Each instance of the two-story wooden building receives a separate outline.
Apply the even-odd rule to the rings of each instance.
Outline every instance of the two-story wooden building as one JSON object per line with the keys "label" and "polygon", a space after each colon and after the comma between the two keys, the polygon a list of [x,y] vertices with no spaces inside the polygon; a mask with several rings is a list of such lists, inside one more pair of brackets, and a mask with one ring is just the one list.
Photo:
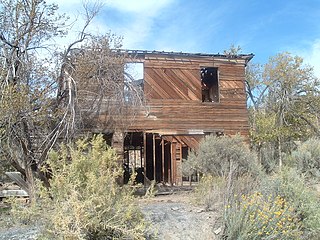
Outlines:
{"label": "two-story wooden building", "polygon": [[125,51],[129,55],[128,64],[133,66],[138,73],[137,83],[143,90],[146,106],[128,128],[124,141],[119,143],[123,146],[125,164],[130,168],[135,168],[138,173],[138,178],[144,176],[151,180],[176,184],[181,183],[182,179],[181,167],[189,149],[196,149],[200,141],[206,134],[229,135],[241,134],[247,138],[249,129],[245,87],[245,67],[252,58],[253,54],[228,55],[214,54],[197,54],[170,52],[144,51]]}

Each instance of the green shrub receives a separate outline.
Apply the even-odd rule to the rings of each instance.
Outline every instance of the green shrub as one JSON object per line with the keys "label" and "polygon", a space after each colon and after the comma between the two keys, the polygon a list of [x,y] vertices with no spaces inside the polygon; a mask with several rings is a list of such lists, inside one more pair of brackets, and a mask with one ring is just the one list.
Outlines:
{"label": "green shrub", "polygon": [[226,239],[316,239],[320,233],[320,205],[319,200],[314,192],[306,186],[303,176],[299,175],[294,169],[284,169],[283,171],[272,176],[268,176],[261,178],[259,186],[255,187],[255,192],[242,195],[241,197],[235,198],[225,206],[225,235]]}
{"label": "green shrub", "polygon": [[144,239],[145,227],[145,222],[142,215],[128,186],[120,187],[116,181],[122,176],[122,171],[117,164],[117,157],[115,151],[107,147],[101,136],[97,136],[90,142],[83,140],[77,142],[75,146],[63,146],[60,151],[52,151],[49,155],[49,165],[52,176],[49,189],[43,188],[38,192],[39,196],[35,204],[36,208],[32,212],[38,214],[45,225],[46,232],[43,234],[51,239]]}
{"label": "green shrub", "polygon": [[298,173],[294,168],[288,168],[277,174],[264,179],[261,184],[260,189],[265,194],[269,194],[282,196],[286,201],[290,202],[292,206],[299,215],[302,225],[302,229],[306,234],[310,235],[315,235],[320,234],[320,203],[319,199],[314,191],[307,186],[304,176]]}
{"label": "green shrub", "polygon": [[212,135],[210,135],[205,137],[203,141],[201,141],[199,148],[197,151],[190,152],[188,158],[186,162],[188,173],[192,172],[192,170],[196,170],[200,172],[205,174],[209,174],[215,176],[227,177],[231,170],[235,176],[240,176],[244,174],[251,173],[256,174],[258,173],[257,160],[256,155],[250,151],[249,147],[245,145],[242,138],[238,136],[233,137],[223,136],[219,137]]}
{"label": "green shrub", "polygon": [[308,177],[315,178],[319,180],[320,178],[320,140],[316,138],[312,138],[298,146],[298,147],[296,151],[292,152],[291,156],[291,160],[301,172],[306,174]]}
{"label": "green shrub", "polygon": [[190,173],[193,171],[203,172],[204,176],[197,187],[196,186],[194,197],[197,203],[203,204],[208,209],[219,209],[223,209],[223,205],[227,205],[231,201],[233,201],[233,195],[240,194],[248,192],[254,182],[253,179],[260,175],[260,171],[257,162],[256,155],[249,150],[248,146],[244,144],[243,140],[240,136],[230,137],[226,136],[218,137],[211,135],[206,137],[200,144],[199,149],[195,152],[191,152],[186,162],[187,167],[186,168],[185,173]]}
{"label": "green shrub", "polygon": [[293,207],[285,199],[280,196],[264,195],[258,192],[246,195],[242,195],[240,200],[231,205],[227,205],[225,211],[225,238],[228,239],[298,239],[302,235],[301,226],[298,215]]}

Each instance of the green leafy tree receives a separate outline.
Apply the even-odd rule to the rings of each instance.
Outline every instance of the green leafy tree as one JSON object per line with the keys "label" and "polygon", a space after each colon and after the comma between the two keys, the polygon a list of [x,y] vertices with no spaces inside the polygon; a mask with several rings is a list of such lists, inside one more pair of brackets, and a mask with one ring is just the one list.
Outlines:
{"label": "green leafy tree", "polygon": [[250,110],[251,115],[250,117],[252,129],[251,133],[253,142],[257,149],[260,151],[265,143],[272,143],[277,150],[275,158],[278,159],[278,164],[281,169],[282,163],[282,153],[287,151],[284,147],[285,144],[292,143],[296,140],[304,139],[310,136],[319,134],[318,115],[319,110],[318,106],[319,98],[319,80],[314,76],[312,68],[304,64],[302,57],[294,56],[285,52],[270,58],[269,62],[257,71],[254,69],[247,73],[247,90],[252,103]]}

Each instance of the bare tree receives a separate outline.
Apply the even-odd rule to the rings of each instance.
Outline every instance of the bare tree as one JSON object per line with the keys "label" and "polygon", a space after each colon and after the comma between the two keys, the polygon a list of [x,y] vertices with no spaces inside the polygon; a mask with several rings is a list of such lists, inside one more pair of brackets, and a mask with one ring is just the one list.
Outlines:
{"label": "bare tree", "polygon": [[[123,95],[125,87],[124,76],[125,56],[116,54],[111,50],[111,46],[120,47],[118,39],[110,35],[99,37],[94,37],[87,33],[87,28],[100,9],[101,5],[97,3],[92,5],[84,4],[85,16],[84,26],[77,39],[68,46],[63,53],[56,52],[52,46],[53,39],[66,34],[66,16],[57,14],[58,5],[48,4],[42,0],[0,0],[0,109],[0,162],[8,162],[26,177],[29,186],[27,190],[32,199],[34,192],[34,177],[40,178],[48,186],[48,179],[43,169],[46,165],[47,154],[58,141],[72,141],[73,137],[93,120],[114,131],[124,128],[128,122],[122,116],[132,116],[136,113],[127,105]],[[127,85],[134,93],[135,89],[129,82]],[[138,107],[139,98],[131,102]]]}
{"label": "bare tree", "polygon": [[[0,56],[1,60],[0,91],[0,147],[1,161],[10,161],[13,166],[27,177],[30,188],[28,189],[30,196],[32,196],[34,183],[34,173],[37,173],[40,178],[44,180],[46,179],[39,169],[47,151],[43,149],[44,154],[40,153],[40,149],[44,148],[48,139],[47,130],[51,127],[47,119],[50,114],[50,97],[54,83],[52,80],[54,77],[50,68],[50,61],[44,57],[40,58],[40,54],[49,49],[50,40],[57,36],[65,35],[65,16],[56,14],[57,5],[53,4],[49,5],[41,0],[1,0],[0,5]],[[42,139],[45,139],[44,144],[40,144]]]}
{"label": "bare tree", "polygon": [[[70,129],[83,131],[88,130],[98,129],[104,132],[113,133],[114,137],[113,140],[119,143],[117,147],[121,151],[124,134],[128,128],[132,123],[144,104],[143,94],[142,93],[143,89],[141,85],[137,85],[133,78],[126,70],[127,66],[126,63],[134,59],[125,52],[118,50],[121,46],[121,39],[110,35],[95,37],[91,36],[87,42],[78,49],[74,49],[70,54],[68,61],[68,66],[65,70],[65,81],[63,87],[64,91],[70,92],[68,96],[72,96],[73,100],[69,97],[68,104],[72,105],[71,111],[77,115],[71,124],[75,125]],[[69,80],[69,85],[65,83]]]}

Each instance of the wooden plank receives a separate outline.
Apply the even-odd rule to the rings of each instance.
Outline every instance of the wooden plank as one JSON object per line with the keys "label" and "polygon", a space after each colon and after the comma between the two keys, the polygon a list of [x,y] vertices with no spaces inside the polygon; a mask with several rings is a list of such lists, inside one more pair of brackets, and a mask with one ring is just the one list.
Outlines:
{"label": "wooden plank", "polygon": [[154,181],[156,181],[156,149],[155,145],[156,141],[155,138],[155,134],[152,134],[153,140],[153,166],[154,170],[153,168],[154,172]]}
{"label": "wooden plank", "polygon": [[169,152],[167,152],[167,157],[169,153],[170,159],[169,157],[170,161],[170,165],[169,163],[167,164],[168,168],[167,177],[168,175],[168,182],[172,187],[172,176],[171,178],[172,166],[171,168],[172,164],[172,157],[171,159],[172,146],[171,142],[168,142],[168,144],[170,144]]}
{"label": "wooden plank", "polygon": [[164,154],[165,156],[164,144],[164,140],[162,137],[161,141],[162,149],[162,179],[163,183],[165,180],[164,175],[165,177],[165,168],[164,164],[165,162],[165,158]]}
{"label": "wooden plank", "polygon": [[143,132],[143,150],[144,166],[144,185],[146,185],[147,179],[147,160],[146,151],[147,151],[146,149],[147,145],[146,143],[147,139],[146,132]]}
{"label": "wooden plank", "polygon": [[[182,169],[182,144],[180,143],[178,143],[179,147],[179,159],[178,163],[175,163],[180,165],[176,168],[180,167],[178,168],[181,169]],[[183,186],[182,175],[182,171],[178,171],[180,172],[177,172],[177,178],[178,178],[181,185],[182,186]]]}
{"label": "wooden plank", "polygon": [[[164,55],[158,54],[145,54],[144,65],[144,90],[147,107],[147,110],[138,111],[134,123],[128,127],[130,131],[149,131],[155,133],[159,130],[164,130],[168,132],[180,131],[185,132],[196,130],[200,130],[204,132],[210,132],[214,129],[221,129],[225,132],[233,134],[238,132],[244,135],[248,134],[249,127],[245,88],[245,61],[242,59],[230,59],[219,57],[205,57],[174,55]],[[218,67],[219,77],[219,103],[201,102],[202,97],[200,73],[200,68],[204,66],[211,67]],[[198,139],[190,138],[181,138],[180,140],[185,144],[189,146],[196,146]],[[99,117],[99,121],[103,124],[104,120],[102,113]]]}
{"label": "wooden plank", "polygon": [[28,190],[28,186],[27,182],[23,179],[20,172],[5,172],[6,175],[20,187],[24,190],[26,191]]}
{"label": "wooden plank", "polygon": [[172,163],[171,161],[172,167],[172,184],[173,182],[175,186],[177,184],[176,173],[176,147],[177,143],[176,142],[172,142],[171,147],[171,159]]}

